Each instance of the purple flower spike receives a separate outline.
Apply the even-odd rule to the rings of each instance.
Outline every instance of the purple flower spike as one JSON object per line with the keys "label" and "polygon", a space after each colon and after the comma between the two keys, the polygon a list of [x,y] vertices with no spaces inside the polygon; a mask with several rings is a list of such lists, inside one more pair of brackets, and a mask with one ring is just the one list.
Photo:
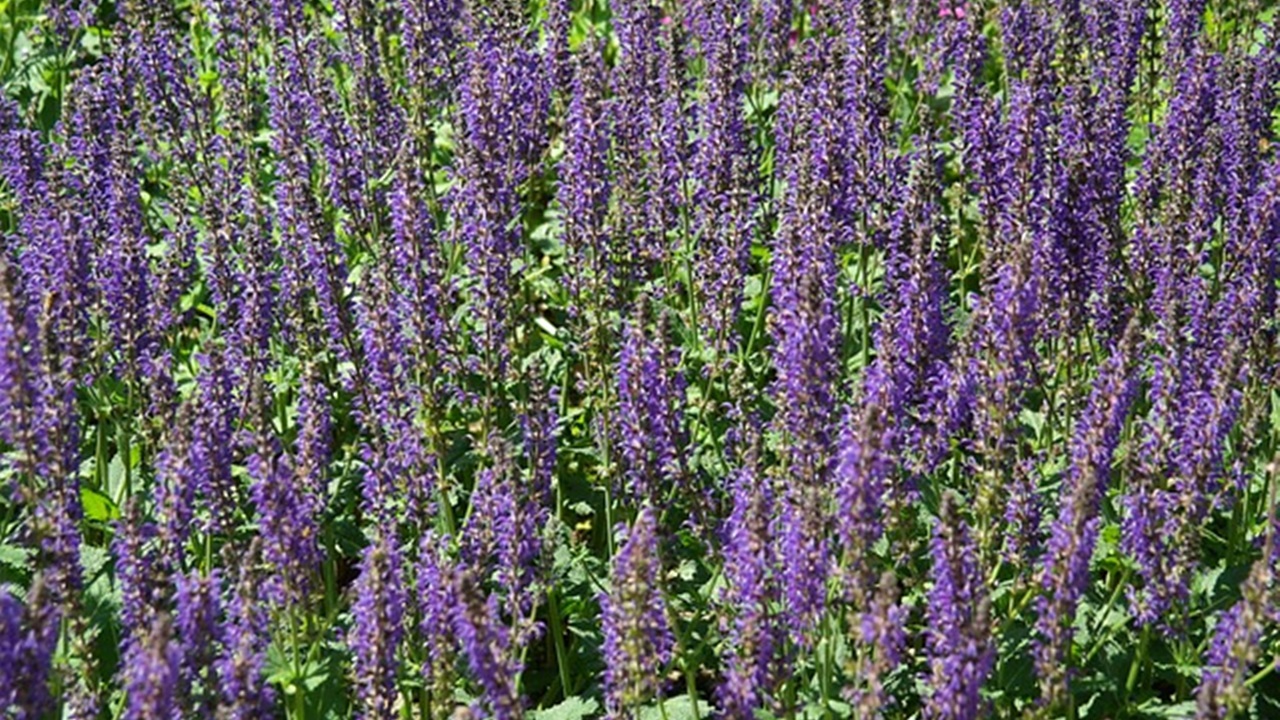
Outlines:
{"label": "purple flower spike", "polygon": [[1129,355],[1133,350],[1136,325],[1132,325],[1127,334],[1100,369],[1071,443],[1071,464],[1064,482],[1058,515],[1053,524],[1046,552],[1039,566],[1039,580],[1043,593],[1037,600],[1035,663],[1043,705],[1054,707],[1065,699],[1068,688],[1069,670],[1065,662],[1073,635],[1072,624],[1076,609],[1088,586],[1090,565],[1100,529],[1099,506],[1111,477],[1111,465],[1134,394],[1135,386]]}
{"label": "purple flower spike", "polygon": [[[223,649],[215,664],[220,686],[221,701],[217,716],[229,720],[254,720],[271,715],[275,699],[274,689],[266,682],[263,674],[269,640],[268,616],[263,605],[258,600],[257,579],[253,575],[250,562],[245,562],[240,579],[227,606],[220,634]],[[250,548],[249,558],[258,557],[258,549]]]}
{"label": "purple flower spike", "polygon": [[19,600],[13,596],[8,586],[0,586],[0,707],[7,708],[12,706],[19,686],[22,682],[24,669],[21,665],[22,659],[18,653],[22,639],[23,606]]}
{"label": "purple flower spike", "polygon": [[214,717],[216,710],[218,681],[216,671],[216,653],[221,631],[219,620],[221,611],[221,574],[215,569],[206,577],[194,572],[178,575],[175,585],[175,627],[181,659],[181,677],[186,706],[194,716],[208,720]]}
{"label": "purple flower spike", "polygon": [[615,261],[623,255],[610,245],[611,234],[605,229],[611,191],[610,178],[606,164],[609,148],[609,123],[604,111],[605,71],[603,49],[598,41],[590,41],[574,56],[573,92],[566,121],[565,155],[558,168],[559,182],[558,202],[563,210],[564,242],[566,257],[566,277],[573,302],[571,312],[580,313],[593,309],[597,317],[608,308],[616,291],[613,281]]}
{"label": "purple flower spike", "polygon": [[41,575],[34,578],[25,598],[25,609],[9,593],[7,589],[0,589],[0,593],[5,599],[3,605],[6,639],[16,639],[16,643],[0,645],[0,661],[8,678],[8,695],[0,698],[9,702],[4,708],[13,710],[16,720],[36,720],[47,717],[53,705],[49,684],[51,678],[53,658],[57,643],[61,614],[48,590],[45,578]]}
{"label": "purple flower spike", "polygon": [[707,71],[701,105],[696,112],[702,129],[692,159],[694,226],[698,237],[697,258],[698,293],[701,299],[701,321],[705,326],[704,341],[720,352],[737,346],[733,330],[738,313],[755,225],[754,212],[759,201],[745,120],[742,112],[749,47],[746,1],[740,0],[708,0],[694,5],[693,32],[700,46]]}
{"label": "purple flower spike", "polygon": [[467,270],[477,326],[476,362],[492,381],[503,377],[509,353],[510,308],[513,292],[512,263],[522,247],[520,187],[533,173],[544,139],[543,124],[547,105],[537,57],[519,44],[505,27],[489,27],[482,18],[473,18],[473,39],[467,51],[459,90],[458,117],[459,146],[455,167],[456,187],[449,199],[450,209],[459,220],[454,226],[466,250]]}
{"label": "purple flower spike", "polygon": [[940,720],[975,720],[985,715],[980,689],[994,666],[996,648],[991,632],[990,603],[976,558],[976,547],[967,524],[958,516],[951,496],[946,496],[931,544],[933,586],[928,594],[926,640],[930,669],[929,682],[930,692],[924,704],[924,717]]}
{"label": "purple flower spike", "polygon": [[483,717],[490,717],[496,720],[519,720],[523,715],[523,704],[515,681],[521,668],[514,651],[510,630],[502,624],[497,595],[489,595],[486,600],[475,577],[469,571],[463,570],[456,575],[453,601],[452,626],[467,659],[471,674],[483,692],[474,709]]}
{"label": "purple flower spike", "polygon": [[375,540],[365,549],[352,612],[354,623],[348,641],[355,657],[354,667],[359,705],[359,716],[371,720],[393,716],[397,699],[398,654],[405,632],[404,621],[407,599],[402,580],[402,560],[393,533],[379,527]]}
{"label": "purple flower spike", "polygon": [[680,369],[681,351],[668,345],[665,315],[652,331],[646,329],[644,299],[637,303],[636,316],[624,326],[618,369],[618,419],[624,483],[615,490],[618,497],[636,505],[645,503],[662,504],[666,499],[665,495],[683,474],[683,450],[686,443],[682,409],[685,401],[685,378]]}
{"label": "purple flower spike", "polygon": [[724,542],[726,588],[720,600],[728,612],[722,630],[728,638],[725,678],[718,691],[722,705],[721,716],[728,719],[750,717],[771,698],[784,671],[780,655],[784,638],[780,620],[773,609],[780,600],[779,571],[773,516],[778,506],[767,480],[759,476],[758,460],[749,456],[731,480],[733,509],[726,523]]}
{"label": "purple flower spike", "polygon": [[900,665],[907,640],[906,625],[909,610],[899,602],[899,592],[896,578],[892,572],[885,572],[879,579],[867,610],[861,613],[858,619],[857,633],[860,643],[855,682],[844,689],[844,696],[857,707],[859,718],[882,718],[894,701],[886,686],[887,677]]}
{"label": "purple flower spike", "polygon": [[181,653],[172,637],[172,621],[167,615],[160,615],[155,617],[148,632],[134,643],[123,658],[124,685],[128,700],[123,717],[127,720],[166,720],[181,716],[179,698]]}
{"label": "purple flower spike", "polygon": [[773,253],[773,331],[776,341],[774,363],[777,374],[772,394],[779,409],[775,421],[784,439],[783,470],[788,477],[783,503],[782,561],[788,606],[787,620],[794,640],[804,648],[812,643],[812,632],[824,608],[829,559],[825,511],[829,498],[827,487],[832,450],[830,432],[835,411],[835,394],[839,365],[840,327],[836,306],[839,193],[839,144],[833,120],[838,114],[829,48],[815,39],[806,44],[796,72],[787,78],[780,107],[777,139],[780,174],[786,188],[779,230]]}
{"label": "purple flower spike", "polygon": [[1197,705],[1195,720],[1224,720],[1244,714],[1251,705],[1251,694],[1247,682],[1253,665],[1261,658],[1262,640],[1268,624],[1274,624],[1280,617],[1280,598],[1277,594],[1276,570],[1280,557],[1280,546],[1275,535],[1280,528],[1280,517],[1273,516],[1261,557],[1255,561],[1241,588],[1241,598],[1218,619],[1205,661],[1205,666],[1196,695]]}
{"label": "purple flower spike", "polygon": [[660,671],[671,660],[674,642],[660,586],[661,564],[656,512],[649,506],[641,509],[613,561],[611,590],[600,598],[604,639],[603,648],[605,663],[604,685],[608,718],[623,718],[661,692]]}
{"label": "purple flower spike", "polygon": [[432,530],[423,534],[420,544],[416,583],[418,610],[420,619],[419,636],[425,646],[426,654],[422,669],[424,681],[432,694],[434,709],[438,712],[453,711],[452,695],[455,673],[454,668],[458,650],[458,641],[452,630],[453,594],[453,568],[442,549],[448,547],[447,538],[438,537]]}
{"label": "purple flower spike", "polygon": [[874,364],[865,380],[861,404],[849,409],[839,441],[834,475],[837,513],[836,526],[841,548],[844,591],[854,608],[865,609],[870,605],[875,576],[872,548],[883,535],[885,503],[894,493],[893,476],[898,467],[895,452],[895,431],[887,386]]}

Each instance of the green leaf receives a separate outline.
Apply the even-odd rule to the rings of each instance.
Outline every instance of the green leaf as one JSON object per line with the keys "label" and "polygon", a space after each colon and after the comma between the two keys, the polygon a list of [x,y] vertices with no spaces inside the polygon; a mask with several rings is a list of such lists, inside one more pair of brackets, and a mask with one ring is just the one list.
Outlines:
{"label": "green leaf", "polygon": [[81,487],[81,493],[82,505],[85,517],[91,520],[101,521],[105,522],[118,518],[120,514],[114,502],[107,496],[97,491],[87,487]]}
{"label": "green leaf", "polygon": [[110,497],[120,497],[124,485],[125,471],[125,465],[120,454],[114,454],[108,464],[107,473],[107,485],[104,489]]}
{"label": "green leaf", "polygon": [[1192,591],[1195,596],[1206,598],[1212,598],[1225,569],[1225,567],[1220,566],[1212,568],[1205,572],[1196,575],[1193,579]]}
{"label": "green leaf", "polygon": [[558,334],[558,329],[549,321],[543,317],[539,316],[534,319],[535,325],[550,337],[555,338]]}
{"label": "green leaf", "polygon": [[[661,706],[655,704],[642,708],[640,714],[640,720],[693,720],[698,717],[711,716],[711,707],[705,701],[699,700],[695,711],[693,700],[687,695],[677,697],[664,700]],[[662,711],[665,710],[665,717]]]}
{"label": "green leaf", "polygon": [[580,696],[576,696],[568,698],[556,706],[536,712],[534,717],[538,720],[578,720],[592,716],[599,711],[599,704],[595,698],[584,698]]}
{"label": "green leaf", "polygon": [[1037,438],[1041,436],[1046,423],[1047,413],[1043,411],[1037,411],[1027,408],[1023,408],[1019,414],[1019,418],[1021,422],[1032,429]]}
{"label": "green leaf", "polygon": [[87,579],[92,580],[104,569],[111,559],[110,553],[106,549],[86,544],[82,544],[80,548],[80,559],[83,575]]}
{"label": "green leaf", "polygon": [[27,562],[31,552],[28,548],[12,545],[5,544],[0,546],[0,564],[21,571],[26,571],[27,567]]}
{"label": "green leaf", "polygon": [[1143,718],[1164,718],[1180,720],[1191,717],[1195,714],[1196,704],[1194,700],[1188,700],[1174,704],[1163,704],[1153,701],[1143,705],[1138,709]]}
{"label": "green leaf", "polygon": [[88,599],[94,604],[109,608],[112,614],[118,611],[120,600],[120,586],[112,581],[110,570],[111,556],[107,548],[81,544],[80,561]]}

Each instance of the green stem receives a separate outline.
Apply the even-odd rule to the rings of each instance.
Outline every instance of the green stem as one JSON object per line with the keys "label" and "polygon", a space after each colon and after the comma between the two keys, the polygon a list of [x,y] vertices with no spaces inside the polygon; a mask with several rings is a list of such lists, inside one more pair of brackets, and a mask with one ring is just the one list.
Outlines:
{"label": "green stem", "polygon": [[289,629],[289,635],[292,675],[285,691],[292,696],[293,716],[297,720],[305,720],[305,700],[303,692],[298,682],[302,675],[302,662],[299,650],[300,640],[298,629],[298,621],[294,608],[291,604],[286,612]]}
{"label": "green stem", "polygon": [[830,616],[823,616],[823,635],[822,670],[820,683],[824,713],[824,717],[829,718],[834,717],[834,712],[830,701],[834,670],[834,636],[830,629]]}
{"label": "green stem", "polygon": [[747,342],[740,346],[739,363],[745,369],[749,370],[747,363],[747,358],[751,357],[757,338],[762,330],[768,302],[768,293],[772,278],[772,267],[766,267],[762,276],[760,298],[755,318]]}
{"label": "green stem", "polygon": [[[105,424],[103,418],[99,416],[96,423],[95,434],[96,481],[99,489],[104,491],[104,494],[110,494],[109,481],[109,459],[107,451]],[[118,508],[120,507],[124,497],[113,498]]]}
{"label": "green stem", "polygon": [[863,238],[859,248],[859,286],[863,294],[861,306],[861,346],[862,368],[864,373],[870,362],[870,311],[871,294],[868,265],[870,261],[870,238]]}
{"label": "green stem", "polygon": [[605,478],[604,488],[605,531],[608,556],[611,560],[615,554],[613,506],[611,487],[611,479]]}
{"label": "green stem", "polygon": [[1131,663],[1124,690],[1124,705],[1127,710],[1131,696],[1137,684],[1139,672],[1145,661],[1150,641],[1151,633],[1150,625],[1144,627],[1141,634],[1138,648]]}
{"label": "green stem", "polygon": [[451,501],[447,489],[447,479],[442,458],[438,453],[436,462],[437,468],[437,481],[436,485],[437,499],[444,531],[452,541],[457,540],[457,524]]}
{"label": "green stem", "polygon": [[548,588],[548,611],[559,679],[564,697],[568,698],[571,692],[570,678],[567,653],[563,637],[563,622],[559,607],[557,594],[554,588]]}
{"label": "green stem", "polygon": [[124,471],[124,480],[121,493],[121,501],[117,504],[122,507],[132,496],[132,458],[130,433],[127,422],[122,422],[120,426],[117,441],[118,445],[117,452],[121,459]]}
{"label": "green stem", "polygon": [[[558,521],[563,522],[565,517],[564,502],[564,489],[562,480],[559,473],[553,473],[555,512],[555,516]],[[559,401],[558,418],[567,418],[572,371],[565,370]]]}
{"label": "green stem", "polygon": [[1090,630],[1089,637],[1096,639],[1093,646],[1086,654],[1083,664],[1087,665],[1097,652],[1104,646],[1106,641],[1110,639],[1115,630],[1109,632],[1106,637],[1099,637],[1102,626],[1122,591],[1127,585],[1127,581],[1132,571],[1126,567],[1119,581],[1115,584],[1113,590],[1107,601],[1099,613],[1093,625]]}
{"label": "green stem", "polygon": [[1278,663],[1280,663],[1280,659],[1276,659],[1269,662],[1257,672],[1244,681],[1244,687],[1251,688],[1274,672]]}
{"label": "green stem", "polygon": [[676,637],[677,649],[686,683],[686,690],[692,707],[694,720],[701,720],[701,712],[699,708],[698,695],[696,684],[695,666],[692,664],[689,651],[690,647],[684,634],[678,628],[673,627]]}

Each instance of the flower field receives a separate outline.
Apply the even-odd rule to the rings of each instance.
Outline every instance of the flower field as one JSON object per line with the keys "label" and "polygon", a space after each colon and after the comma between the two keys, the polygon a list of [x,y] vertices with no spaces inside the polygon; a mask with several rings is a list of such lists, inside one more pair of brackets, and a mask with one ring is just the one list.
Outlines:
{"label": "flower field", "polygon": [[1257,0],[0,0],[0,717],[27,720],[471,719],[1280,719],[1280,306],[1280,13]]}

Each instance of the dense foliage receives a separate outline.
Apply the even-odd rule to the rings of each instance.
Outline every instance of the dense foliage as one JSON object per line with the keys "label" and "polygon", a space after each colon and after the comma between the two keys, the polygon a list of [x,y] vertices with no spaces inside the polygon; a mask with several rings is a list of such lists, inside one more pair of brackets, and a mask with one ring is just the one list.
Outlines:
{"label": "dense foliage", "polygon": [[310,0],[0,1],[0,716],[19,718],[732,718],[1280,718],[1280,555],[1275,476],[1280,456],[1280,364],[1276,296],[1280,238],[1280,157],[1275,150],[1280,41],[1273,4],[1256,0]]}

